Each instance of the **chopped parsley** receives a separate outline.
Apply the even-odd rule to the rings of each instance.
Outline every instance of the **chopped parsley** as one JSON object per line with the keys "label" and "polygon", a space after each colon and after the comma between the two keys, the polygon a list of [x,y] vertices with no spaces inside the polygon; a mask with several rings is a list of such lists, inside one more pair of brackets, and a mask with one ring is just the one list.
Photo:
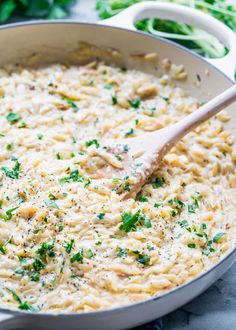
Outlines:
{"label": "chopped parsley", "polygon": [[14,166],[11,171],[9,168],[3,166],[2,168],[1,166],[1,170],[5,173],[5,175],[8,177],[12,179],[18,179],[21,172],[20,167],[21,169],[21,164],[20,164],[17,159]]}
{"label": "chopped parsley", "polygon": [[18,114],[11,112],[7,115],[6,120],[7,118],[8,122],[10,122],[12,124],[18,122],[21,118],[22,117]]}
{"label": "chopped parsley", "polygon": [[72,262],[70,263],[78,262],[76,261],[83,263],[83,259],[84,253],[82,248],[79,252],[72,256],[70,260]]}
{"label": "chopped parsley", "polygon": [[164,204],[161,202],[156,202],[155,204],[154,202],[154,207],[157,208],[158,208]]}
{"label": "chopped parsley", "polygon": [[33,273],[29,274],[29,277],[31,281],[35,282],[39,282],[40,278],[39,273],[35,272],[31,272]]}
{"label": "chopped parsley", "polygon": [[63,97],[63,100],[67,102],[67,103],[75,112],[79,111],[79,108],[76,104],[71,98],[67,97]]}
{"label": "chopped parsley", "polygon": [[43,134],[39,133],[38,132],[37,137],[40,141],[41,140],[43,139]]}
{"label": "chopped parsley", "polygon": [[165,182],[164,178],[162,177],[159,178],[158,176],[153,183],[152,181],[152,187],[155,189],[162,187],[163,187],[163,186]]}
{"label": "chopped parsley", "polygon": [[22,310],[24,310],[35,311],[35,310],[32,305],[25,301],[24,303],[19,296],[12,290],[8,289],[11,293],[14,300],[19,303],[19,304],[18,308]]}
{"label": "chopped parsley", "polygon": [[137,255],[136,261],[144,265],[145,265],[149,264],[150,260],[150,257],[148,255],[140,253],[139,251],[135,250],[136,251],[131,251],[136,255]]}
{"label": "chopped parsley", "polygon": [[136,227],[136,223],[139,221],[140,211],[139,209],[135,214],[128,213],[124,212],[122,215],[122,222],[123,222],[121,226],[120,225],[120,229],[125,231],[126,233],[131,231],[135,231],[137,229]]}
{"label": "chopped parsley", "polygon": [[51,200],[56,200],[57,199],[55,195],[51,193],[48,195],[48,198]]}
{"label": "chopped parsley", "polygon": [[36,251],[36,253],[43,257],[46,257],[48,255],[49,257],[53,257],[55,256],[54,247],[55,239],[51,242],[53,243],[48,243],[44,242],[42,243],[40,248]]}
{"label": "chopped parsley", "polygon": [[85,145],[88,147],[92,145],[95,145],[97,149],[98,148],[99,148],[100,145],[97,139],[94,139],[86,141]]}
{"label": "chopped parsley", "polygon": [[116,105],[118,101],[117,102],[117,97],[118,96],[114,95],[112,97],[112,105]]}
{"label": "chopped parsley", "polygon": [[128,249],[124,248],[126,249],[123,249],[119,247],[118,247],[116,251],[117,253],[116,252],[117,257],[126,257],[128,254]]}
{"label": "chopped parsley", "polygon": [[181,228],[185,228],[189,226],[187,225],[189,225],[187,220],[183,219],[185,220],[178,221],[178,225],[179,224]]}
{"label": "chopped parsley", "polygon": [[38,272],[43,269],[44,269],[46,265],[44,264],[40,257],[36,256],[32,265],[36,272]]}
{"label": "chopped parsley", "polygon": [[129,147],[126,143],[126,145],[124,145],[123,150],[126,154],[129,150]]}
{"label": "chopped parsley", "polygon": [[73,170],[69,175],[69,176],[62,178],[59,180],[61,184],[62,183],[77,182],[83,182],[83,176],[80,175],[78,170]]}
{"label": "chopped parsley", "polygon": [[57,203],[53,200],[48,200],[50,201],[45,201],[46,206],[53,208],[59,209],[59,207]]}
{"label": "chopped parsley", "polygon": [[149,201],[147,197],[143,195],[141,197],[140,195],[139,201],[142,202],[148,202]]}
{"label": "chopped parsley", "polygon": [[0,251],[2,254],[6,254],[6,250],[4,246],[1,244],[0,245]]}
{"label": "chopped parsley", "polygon": [[220,232],[218,233],[213,237],[213,241],[214,243],[218,243],[218,241],[226,234],[224,232]]}
{"label": "chopped parsley", "polygon": [[12,219],[13,213],[15,210],[19,208],[20,207],[16,207],[12,208],[8,210],[7,210],[5,214],[0,214],[0,218],[6,221],[8,221]]}
{"label": "chopped parsley", "polygon": [[8,144],[6,146],[6,150],[11,151],[13,148],[13,143]]}
{"label": "chopped parsley", "polygon": [[19,259],[20,264],[24,265],[26,262],[26,258],[21,256],[18,256],[18,261]]}
{"label": "chopped parsley", "polygon": [[205,223],[204,223],[202,224],[201,224],[200,228],[203,230],[207,229],[207,227]]}
{"label": "chopped parsley", "polygon": [[128,100],[129,105],[134,108],[136,109],[139,108],[139,107],[141,103],[141,99],[139,98],[137,98],[133,100]]}
{"label": "chopped parsley", "polygon": [[195,243],[191,243],[187,245],[189,248],[195,249],[196,248],[196,244]]}
{"label": "chopped parsley", "polygon": [[59,152],[56,154],[56,158],[57,160],[61,160],[62,158],[62,157]]}
{"label": "chopped parsley", "polygon": [[88,249],[87,254],[88,258],[91,259],[94,255],[91,249]]}
{"label": "chopped parsley", "polygon": [[134,134],[134,130],[132,127],[130,130],[125,133],[125,137],[129,136]]}
{"label": "chopped parsley", "polygon": [[110,84],[106,84],[108,85],[104,85],[104,89],[105,89],[109,90],[113,88],[114,87]]}
{"label": "chopped parsley", "polygon": [[58,227],[59,232],[63,231],[64,227],[63,225],[59,224]]}
{"label": "chopped parsley", "polygon": [[100,220],[104,219],[105,215],[105,213],[98,213],[97,216]]}
{"label": "chopped parsley", "polygon": [[194,213],[197,211],[195,210],[199,208],[199,200],[201,200],[202,196],[198,191],[195,195],[191,196],[192,200],[193,198],[193,203],[188,205],[188,212],[190,213]]}
{"label": "chopped parsley", "polygon": [[74,246],[74,241],[73,238],[70,242],[66,243],[65,247],[65,251],[69,254],[70,254]]}

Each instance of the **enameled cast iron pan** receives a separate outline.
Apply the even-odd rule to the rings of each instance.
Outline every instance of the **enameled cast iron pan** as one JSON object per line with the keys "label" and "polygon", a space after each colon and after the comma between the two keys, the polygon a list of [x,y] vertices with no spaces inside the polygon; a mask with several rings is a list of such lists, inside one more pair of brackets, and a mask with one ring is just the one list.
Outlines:
{"label": "enameled cast iron pan", "polygon": [[[161,67],[157,65],[144,65],[142,61],[134,58],[131,54],[157,52],[160,63],[163,58],[169,58],[174,64],[183,64],[188,72],[187,82],[179,84],[193,95],[205,101],[232,85],[236,66],[236,35],[227,27],[215,19],[197,10],[177,5],[165,3],[143,2],[127,9],[115,17],[96,24],[91,24],[66,21],[34,22],[15,24],[4,26],[0,29],[0,65],[37,58],[46,63],[62,61],[68,61],[72,53],[78,49],[80,40],[101,47],[108,47],[118,49],[123,57],[123,64],[128,68],[133,68],[154,74],[161,74]],[[111,330],[126,329],[146,323],[172,311],[191,300],[205,290],[215,281],[232,265],[236,258],[236,249],[234,249],[217,264],[193,280],[177,288],[158,297],[154,297],[148,300],[123,307],[103,311],[75,314],[38,314],[20,311],[0,309],[0,330],[20,329],[49,330],[73,330],[77,329],[96,330]],[[148,17],[156,17],[167,19],[176,20],[195,25],[216,36],[229,50],[228,55],[221,59],[206,60],[171,42],[136,31],[133,24],[134,20]],[[232,119],[230,124],[236,129],[236,109],[232,106],[229,110]],[[202,77],[200,86],[196,75]],[[77,60],[73,56],[73,63]]]}

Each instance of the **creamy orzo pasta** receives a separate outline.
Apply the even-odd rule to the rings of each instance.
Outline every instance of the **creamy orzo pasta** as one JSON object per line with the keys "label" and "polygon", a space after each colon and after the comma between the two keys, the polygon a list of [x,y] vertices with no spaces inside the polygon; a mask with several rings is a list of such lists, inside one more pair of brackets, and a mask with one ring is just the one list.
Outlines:
{"label": "creamy orzo pasta", "polygon": [[200,103],[177,86],[175,80],[168,74],[156,77],[132,70],[128,71],[94,62],[84,66],[53,65],[37,69],[29,69],[18,67],[6,67],[0,71],[0,282],[0,306],[34,311],[57,312],[63,311],[67,312],[88,311],[113,307],[139,301],[165,292],[187,282],[210,267],[235,246],[235,236],[236,182],[235,169],[236,154],[233,150],[233,138],[230,132],[223,128],[223,123],[229,119],[226,113],[221,113],[189,134],[166,155],[160,167],[145,185],[138,197],[121,200],[116,188],[122,185],[125,190],[129,190],[129,178],[101,180],[100,169],[106,166],[106,159],[96,154],[96,149],[106,143],[107,139],[129,138],[159,129],[177,121],[196,109]]}

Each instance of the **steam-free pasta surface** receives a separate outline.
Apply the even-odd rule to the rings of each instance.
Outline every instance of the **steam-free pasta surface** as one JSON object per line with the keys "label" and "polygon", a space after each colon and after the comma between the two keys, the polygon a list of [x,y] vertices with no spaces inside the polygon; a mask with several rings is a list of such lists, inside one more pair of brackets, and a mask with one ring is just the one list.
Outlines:
{"label": "steam-free pasta surface", "polygon": [[163,293],[189,281],[210,267],[235,246],[236,177],[235,172],[236,153],[233,149],[233,137],[222,125],[231,118],[223,112],[188,135],[165,157],[163,163],[135,199],[122,200],[117,192],[119,186],[129,190],[129,177],[101,180],[101,171],[107,160],[95,153],[108,139],[129,138],[170,125],[195,110],[201,104],[178,87],[170,72],[160,77],[156,77],[135,71],[127,71],[95,62],[85,66],[73,66],[53,65],[38,69],[7,67],[0,71],[0,269],[0,304],[4,307],[42,312],[79,312],[110,308],[143,300]]}

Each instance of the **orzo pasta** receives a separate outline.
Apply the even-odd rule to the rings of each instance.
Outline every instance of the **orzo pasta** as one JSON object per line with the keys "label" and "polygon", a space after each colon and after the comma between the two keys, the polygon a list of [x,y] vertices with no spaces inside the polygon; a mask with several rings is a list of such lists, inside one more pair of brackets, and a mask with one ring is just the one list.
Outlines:
{"label": "orzo pasta", "polygon": [[221,113],[185,137],[165,158],[159,169],[146,184],[136,199],[121,200],[116,188],[122,183],[124,189],[129,190],[129,178],[101,181],[99,169],[106,165],[106,155],[97,155],[95,150],[109,139],[130,138],[170,125],[189,113],[196,110],[200,103],[177,86],[174,79],[167,75],[156,77],[136,71],[125,70],[94,62],[84,66],[53,65],[37,69],[29,69],[18,67],[4,67],[0,73],[0,292],[1,305],[6,307],[49,312],[66,312],[89,311],[123,305],[159,295],[192,279],[210,267],[235,246],[236,177],[235,172],[236,153],[233,149],[233,138],[230,132],[223,128],[223,123],[229,119],[226,113]]}

